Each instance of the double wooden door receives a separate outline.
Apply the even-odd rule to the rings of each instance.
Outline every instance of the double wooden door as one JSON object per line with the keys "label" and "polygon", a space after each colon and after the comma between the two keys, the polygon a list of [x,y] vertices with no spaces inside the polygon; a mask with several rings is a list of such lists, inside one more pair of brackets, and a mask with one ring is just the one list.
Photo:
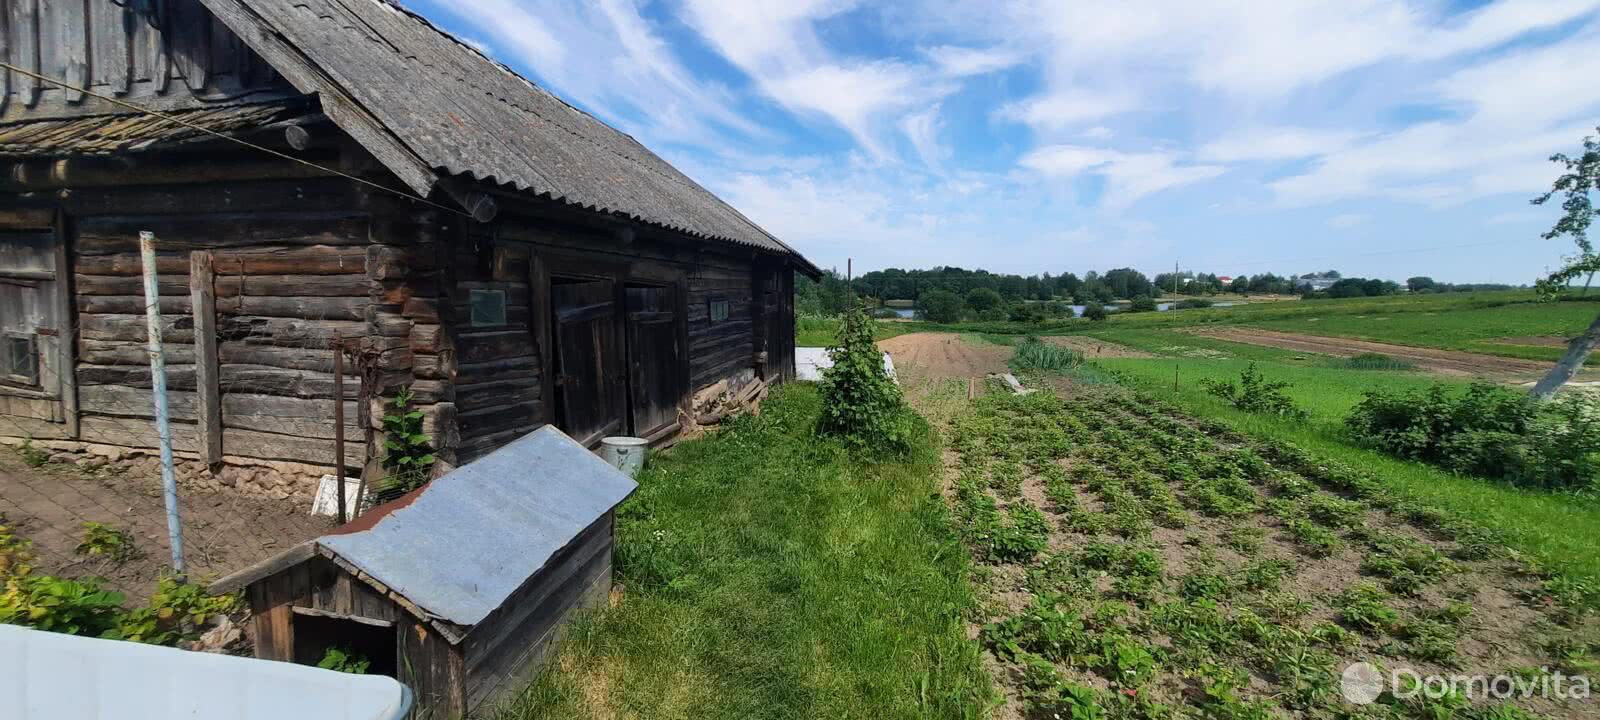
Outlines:
{"label": "double wooden door", "polygon": [[644,437],[659,432],[676,421],[686,360],[680,338],[675,287],[660,285],[622,285],[613,279],[570,279],[557,277],[551,280],[550,293],[555,390],[557,397],[556,420],[558,427],[584,445],[592,446],[605,436],[627,433]]}

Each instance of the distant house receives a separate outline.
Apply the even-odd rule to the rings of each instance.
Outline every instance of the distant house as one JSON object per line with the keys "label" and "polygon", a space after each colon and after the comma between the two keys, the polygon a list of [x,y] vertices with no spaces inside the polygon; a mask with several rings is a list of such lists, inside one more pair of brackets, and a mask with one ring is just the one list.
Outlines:
{"label": "distant house", "polygon": [[[139,231],[155,231],[177,449],[205,464],[266,463],[294,482],[259,481],[302,497],[335,461],[333,409],[345,402],[346,463],[356,469],[369,459],[370,429],[400,387],[410,387],[441,460],[460,465],[549,423],[591,447],[604,435],[631,434],[661,441],[793,374],[793,274],[820,272],[800,254],[628,136],[564,102],[394,3],[381,0],[197,0],[56,2],[13,2],[0,34],[8,61],[42,77],[5,71],[0,120],[0,331],[0,435],[63,448],[155,448],[138,243]],[[343,398],[334,396],[335,340],[350,348]]]}
{"label": "distant house", "polygon": [[1312,278],[1297,278],[1295,281],[1295,286],[1303,291],[1309,290],[1315,292],[1324,291],[1332,287],[1341,278],[1323,277],[1314,277]]}

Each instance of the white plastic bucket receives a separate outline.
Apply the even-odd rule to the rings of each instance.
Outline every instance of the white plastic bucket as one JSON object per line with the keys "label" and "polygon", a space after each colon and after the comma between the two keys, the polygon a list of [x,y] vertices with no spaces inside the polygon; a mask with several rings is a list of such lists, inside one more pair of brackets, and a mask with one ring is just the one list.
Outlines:
{"label": "white plastic bucket", "polygon": [[601,458],[618,469],[631,478],[635,478],[642,468],[648,449],[648,441],[642,438],[622,436],[604,437],[601,442]]}

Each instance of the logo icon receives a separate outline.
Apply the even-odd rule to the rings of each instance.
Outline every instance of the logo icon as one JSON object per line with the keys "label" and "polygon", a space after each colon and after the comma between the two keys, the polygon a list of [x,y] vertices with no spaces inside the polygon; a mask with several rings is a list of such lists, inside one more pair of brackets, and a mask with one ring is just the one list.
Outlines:
{"label": "logo icon", "polygon": [[1377,700],[1383,690],[1383,678],[1381,672],[1372,664],[1365,662],[1357,662],[1347,667],[1342,674],[1341,683],[1341,691],[1345,701],[1358,705],[1367,705]]}

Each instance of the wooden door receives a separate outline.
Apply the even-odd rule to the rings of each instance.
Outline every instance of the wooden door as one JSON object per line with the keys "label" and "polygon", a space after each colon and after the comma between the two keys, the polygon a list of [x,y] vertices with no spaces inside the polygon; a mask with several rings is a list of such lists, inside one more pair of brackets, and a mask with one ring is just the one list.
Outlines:
{"label": "wooden door", "polygon": [[614,283],[609,280],[564,281],[557,279],[550,288],[551,306],[554,313],[554,334],[556,370],[555,385],[558,398],[558,427],[585,446],[594,446],[601,438],[624,431],[622,384],[624,379],[616,333],[618,314]]}
{"label": "wooden door", "polygon": [[57,437],[70,435],[65,398],[71,384],[70,352],[71,327],[63,303],[67,269],[61,266],[62,253],[53,227],[0,227],[0,434]]}
{"label": "wooden door", "polygon": [[[777,380],[786,364],[784,354],[792,354],[791,343],[784,342],[785,324],[783,320],[783,304],[780,290],[782,286],[780,275],[772,266],[758,264],[753,271],[753,291],[755,303],[753,316],[754,350],[760,357],[764,353],[765,363],[760,366],[763,380]],[[792,357],[788,357],[787,362],[792,364]]]}
{"label": "wooden door", "polygon": [[676,298],[672,287],[626,287],[631,428],[634,435],[645,437],[661,431],[676,422],[678,411],[677,404],[682,394],[683,355],[678,336]]}

